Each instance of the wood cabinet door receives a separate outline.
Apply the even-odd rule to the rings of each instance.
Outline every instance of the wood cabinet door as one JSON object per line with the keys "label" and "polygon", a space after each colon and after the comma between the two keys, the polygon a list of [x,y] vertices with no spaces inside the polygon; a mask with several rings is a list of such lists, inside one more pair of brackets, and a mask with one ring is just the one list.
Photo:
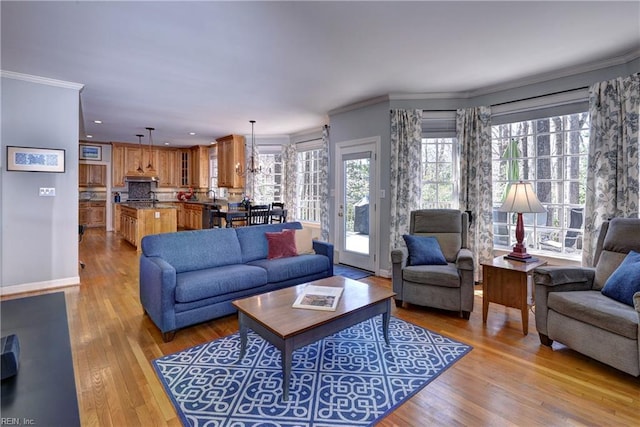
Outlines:
{"label": "wood cabinet door", "polygon": [[172,149],[163,149],[158,151],[158,164],[157,168],[159,180],[159,187],[178,187],[179,185],[177,177],[179,176],[178,159],[178,150]]}
{"label": "wood cabinet door", "polygon": [[79,166],[78,170],[79,178],[79,186],[84,187],[84,186],[88,186],[89,178],[89,165],[87,164],[80,163]]}
{"label": "wood cabinet door", "polygon": [[209,147],[205,146],[196,146],[191,148],[191,168],[190,172],[191,178],[191,185],[195,188],[205,189],[209,187]]}
{"label": "wood cabinet door", "polygon": [[120,145],[112,144],[112,157],[111,161],[112,175],[112,187],[125,187],[125,177],[126,173],[125,164],[125,152],[124,147]]}
{"label": "wood cabinet door", "polygon": [[95,165],[88,165],[88,185],[95,187],[106,187],[106,165],[97,164]]}
{"label": "wood cabinet door", "polygon": [[217,140],[218,148],[218,186],[229,188],[244,188],[244,177],[236,172],[236,168],[239,166],[244,170],[246,166],[245,161],[245,137],[238,135],[231,135]]}

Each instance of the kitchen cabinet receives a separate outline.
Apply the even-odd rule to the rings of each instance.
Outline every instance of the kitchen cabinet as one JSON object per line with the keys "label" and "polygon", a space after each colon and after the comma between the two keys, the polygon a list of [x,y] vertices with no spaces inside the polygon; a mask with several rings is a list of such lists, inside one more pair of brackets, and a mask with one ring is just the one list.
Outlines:
{"label": "kitchen cabinet", "polygon": [[184,229],[202,229],[202,223],[203,205],[196,203],[183,203],[184,213]]}
{"label": "kitchen cabinet", "polygon": [[[126,187],[126,176],[154,176],[159,178],[158,187],[163,188],[192,187],[196,190],[207,190],[210,184],[209,157],[209,146],[195,146],[187,148],[173,148],[157,147],[153,149],[150,157],[149,147],[144,145],[120,143],[112,143],[112,180],[114,188]],[[153,169],[148,169],[150,158]],[[137,171],[140,166],[143,172]]]}
{"label": "kitchen cabinet", "polygon": [[236,167],[239,166],[244,170],[246,168],[245,153],[245,137],[238,135],[230,135],[216,140],[217,144],[218,153],[217,157],[218,161],[218,186],[229,188],[244,188],[244,176],[240,175],[236,172]]}
{"label": "kitchen cabinet", "polygon": [[[130,146],[125,146],[126,175],[138,175],[157,176],[158,164],[158,149],[153,149],[150,155],[148,148],[149,147],[132,145]],[[140,173],[139,168],[140,168],[144,171]],[[150,164],[152,168],[147,168]]]}
{"label": "kitchen cabinet", "polygon": [[179,151],[176,149],[162,149],[157,151],[157,157],[158,159],[156,168],[158,173],[159,181],[159,187],[179,187],[178,175],[178,169]]}
{"label": "kitchen cabinet", "polygon": [[210,184],[209,175],[209,146],[195,146],[190,148],[191,154],[191,168],[190,172],[191,180],[191,185],[193,188],[208,189]]}
{"label": "kitchen cabinet", "polygon": [[125,186],[125,177],[126,173],[125,164],[125,146],[118,144],[112,144],[112,156],[111,160],[112,176],[112,186],[116,188]]}
{"label": "kitchen cabinet", "polygon": [[79,163],[79,187],[106,187],[106,165],[99,164],[95,164]]}
{"label": "kitchen cabinet", "polygon": [[176,213],[176,209],[172,207],[135,207],[120,205],[120,232],[123,238],[134,246],[139,251],[141,250],[140,243],[143,237],[147,235],[177,231]]}
{"label": "kitchen cabinet", "polygon": [[106,227],[106,201],[95,201],[93,202],[79,202],[79,224],[83,224],[89,227]]}

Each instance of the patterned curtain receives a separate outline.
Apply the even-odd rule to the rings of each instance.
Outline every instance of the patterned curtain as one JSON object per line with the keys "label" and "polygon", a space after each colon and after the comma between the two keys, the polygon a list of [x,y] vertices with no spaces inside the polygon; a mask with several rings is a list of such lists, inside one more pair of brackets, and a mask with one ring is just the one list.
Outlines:
{"label": "patterned curtain", "polygon": [[320,218],[321,233],[320,240],[328,242],[329,240],[329,204],[330,206],[329,194],[329,126],[325,125],[322,130],[322,148],[320,158],[320,183],[324,184],[320,188],[321,211]]}
{"label": "patterned curtain", "polygon": [[492,261],[493,257],[492,193],[492,160],[491,137],[491,107],[480,107],[457,110],[456,121],[457,136],[460,148],[460,183],[459,204],[461,208],[470,211],[469,245],[476,263],[476,282],[480,279],[482,273],[480,263]]}
{"label": "patterned curtain", "polygon": [[293,221],[299,217],[298,213],[296,199],[297,201],[297,152],[294,144],[290,144],[282,148],[283,166],[283,201],[288,212],[287,211],[288,220]]}
{"label": "patterned curtain", "polygon": [[390,226],[390,251],[404,245],[402,235],[409,233],[410,212],[420,208],[421,192],[421,134],[422,110],[391,110],[391,156],[390,161],[391,165],[390,178],[391,215]]}
{"label": "patterned curtain", "polygon": [[590,133],[586,190],[583,254],[582,263],[586,266],[592,266],[597,239],[602,222],[612,217],[637,217],[639,210],[639,140],[638,123],[640,107],[640,74],[635,74],[628,77],[597,83],[590,88],[589,104],[590,122]]}

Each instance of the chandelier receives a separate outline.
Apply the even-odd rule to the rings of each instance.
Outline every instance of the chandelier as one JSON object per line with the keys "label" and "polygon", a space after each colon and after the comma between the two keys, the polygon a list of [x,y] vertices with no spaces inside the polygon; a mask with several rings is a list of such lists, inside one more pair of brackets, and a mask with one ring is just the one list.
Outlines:
{"label": "chandelier", "polygon": [[151,132],[156,129],[151,127],[146,127],[149,133],[149,162],[147,166],[148,171],[149,170],[154,170],[154,168],[152,164],[152,149],[153,141]]}
{"label": "chandelier", "polygon": [[255,137],[254,130],[255,120],[250,120],[251,126],[251,153],[250,158],[245,169],[241,164],[237,163],[235,170],[238,175],[243,176],[247,174],[253,175],[258,174],[262,172],[262,167],[258,163],[258,155],[255,144]]}
{"label": "chandelier", "polygon": [[140,134],[136,134],[139,140],[139,146],[140,156],[138,164],[137,172],[139,173],[143,173],[144,171],[142,167],[143,148],[142,147],[141,138],[145,135]]}

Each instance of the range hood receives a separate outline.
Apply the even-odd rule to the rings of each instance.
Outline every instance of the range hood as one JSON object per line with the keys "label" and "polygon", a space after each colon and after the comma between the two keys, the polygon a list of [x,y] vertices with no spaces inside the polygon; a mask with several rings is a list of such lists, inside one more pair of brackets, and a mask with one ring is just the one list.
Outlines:
{"label": "range hood", "polygon": [[133,175],[128,175],[126,176],[125,177],[125,181],[130,182],[156,182],[160,179],[156,176]]}

